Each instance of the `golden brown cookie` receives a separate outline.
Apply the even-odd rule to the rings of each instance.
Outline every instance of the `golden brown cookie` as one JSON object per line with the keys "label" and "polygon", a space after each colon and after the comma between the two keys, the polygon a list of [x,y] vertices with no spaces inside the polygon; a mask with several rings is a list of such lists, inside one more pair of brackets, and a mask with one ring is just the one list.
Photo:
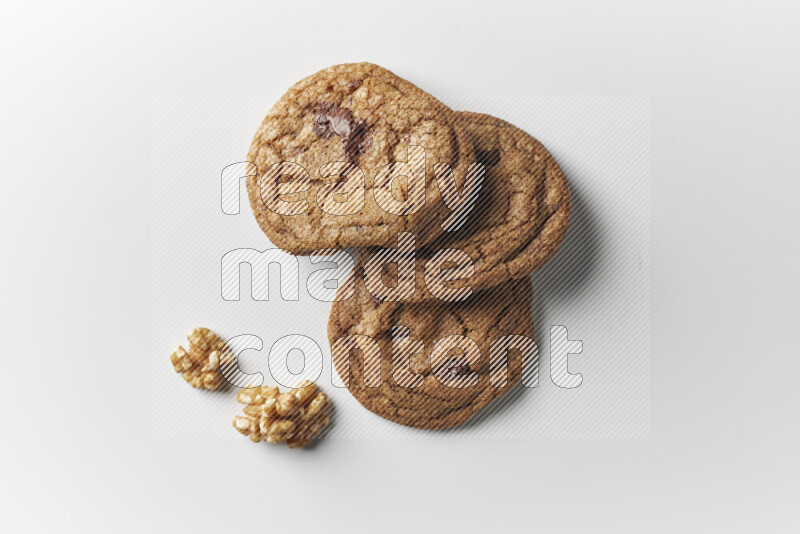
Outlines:
{"label": "golden brown cookie", "polygon": [[[391,244],[399,232],[412,231],[421,246],[443,232],[437,220],[446,213],[433,173],[434,163],[451,165],[456,180],[462,180],[474,158],[473,148],[454,112],[430,95],[384,68],[368,63],[334,65],[311,75],[290,88],[270,110],[255,135],[247,158],[258,168],[258,175],[248,177],[247,186],[251,207],[261,228],[275,245],[296,254],[307,253],[318,249]],[[411,178],[391,178],[403,175],[398,166],[386,167],[395,162],[407,162],[413,170]],[[417,148],[413,154],[409,146],[424,147],[424,161]]]}
{"label": "golden brown cookie", "polygon": [[432,301],[413,304],[377,303],[368,292],[363,283],[356,278],[355,297],[334,303],[329,321],[328,331],[337,372],[355,398],[367,409],[380,416],[403,425],[427,429],[443,429],[459,425],[511,389],[520,379],[524,352],[529,355],[533,349],[532,286],[527,276],[477,294],[465,302],[447,303]]}
{"label": "golden brown cookie", "polygon": [[[469,112],[458,112],[459,119],[473,144],[477,160],[485,166],[485,179],[474,207],[461,228],[452,232],[446,232],[416,253],[416,291],[404,301],[413,302],[445,298],[431,291],[430,283],[425,283],[425,268],[430,262],[429,276],[448,266],[448,255],[441,255],[436,266],[429,261],[441,250],[456,249],[468,255],[474,266],[474,273],[468,279],[449,282],[445,286],[453,290],[469,287],[476,291],[496,285],[508,280],[521,278],[540,268],[554,255],[565,236],[569,224],[571,208],[569,189],[564,174],[555,160],[542,144],[530,135],[507,122],[488,115]],[[356,271],[363,275],[364,261],[379,249],[360,250]],[[392,285],[396,271],[382,273],[385,285]]]}

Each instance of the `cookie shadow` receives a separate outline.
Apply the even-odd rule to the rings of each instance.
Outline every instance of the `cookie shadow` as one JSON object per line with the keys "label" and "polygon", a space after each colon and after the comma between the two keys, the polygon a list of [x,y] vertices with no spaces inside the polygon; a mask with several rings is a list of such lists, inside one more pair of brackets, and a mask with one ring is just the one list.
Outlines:
{"label": "cookie shadow", "polygon": [[[548,331],[550,324],[563,324],[563,317],[553,317],[547,314],[548,304],[552,310],[552,303],[580,302],[597,275],[600,246],[600,234],[598,220],[593,208],[580,186],[572,186],[571,192],[572,202],[572,214],[568,233],[560,249],[551,261],[542,269],[532,274],[531,279],[534,287],[533,316],[537,341],[541,340]],[[543,344],[539,342],[539,348],[543,349]]]}
{"label": "cookie shadow", "polygon": [[521,382],[518,382],[512,386],[510,391],[476,414],[462,425],[441,431],[447,433],[453,432],[454,433],[472,429],[481,425],[488,419],[501,418],[503,413],[509,411],[526,392],[527,388],[523,386]]}
{"label": "cookie shadow", "polygon": [[[600,237],[598,221],[591,204],[579,185],[571,185],[572,211],[570,227],[563,243],[556,255],[545,267],[531,275],[534,291],[532,310],[536,339],[539,349],[539,383],[546,386],[549,379],[549,329],[551,324],[564,324],[564,318],[550,315],[547,310],[553,308],[552,303],[561,302],[580,301],[598,274],[598,254],[601,249],[599,241]],[[538,388],[529,388],[517,383],[508,393],[495,401],[464,424],[452,430],[469,429],[479,426],[486,420],[500,418],[515,407],[521,398],[527,394],[536,392]]]}

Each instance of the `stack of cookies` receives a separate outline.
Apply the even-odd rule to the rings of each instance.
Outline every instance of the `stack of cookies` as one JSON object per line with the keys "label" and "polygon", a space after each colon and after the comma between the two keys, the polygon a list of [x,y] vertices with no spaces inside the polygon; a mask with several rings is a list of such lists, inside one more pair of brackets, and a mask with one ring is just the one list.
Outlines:
{"label": "stack of cookies", "polygon": [[341,286],[331,311],[328,329],[335,368],[355,398],[369,411],[395,422],[419,428],[442,429],[461,424],[519,382],[525,358],[533,353],[532,286],[528,275],[552,258],[566,234],[570,216],[570,195],[564,175],[551,155],[535,138],[501,119],[478,113],[453,111],[423,90],[378,65],[359,63],[329,67],[297,83],[275,104],[256,133],[247,159],[258,167],[258,174],[247,179],[251,208],[262,230],[276,246],[299,256],[321,250],[354,249],[358,253],[353,276]]}

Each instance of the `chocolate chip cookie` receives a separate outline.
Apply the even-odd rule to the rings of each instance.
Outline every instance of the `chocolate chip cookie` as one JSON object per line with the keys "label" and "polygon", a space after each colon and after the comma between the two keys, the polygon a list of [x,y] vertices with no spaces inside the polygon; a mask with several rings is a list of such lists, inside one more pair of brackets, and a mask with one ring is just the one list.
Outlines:
{"label": "chocolate chip cookie", "polygon": [[[425,282],[425,268],[429,265],[429,276],[448,266],[448,260],[454,260],[453,255],[439,252],[447,249],[456,249],[466,254],[474,265],[474,272],[469,278],[446,283],[451,295],[466,287],[471,287],[473,292],[499,284],[507,280],[521,278],[540,268],[554,255],[565,236],[569,224],[571,208],[569,189],[564,174],[555,160],[542,144],[530,135],[507,122],[485,114],[458,111],[459,119],[474,146],[477,160],[485,166],[485,179],[474,206],[462,227],[452,232],[446,232],[417,252],[415,263],[416,273],[416,290],[404,302],[415,302],[441,298],[441,294],[431,294],[430,284]],[[356,270],[363,275],[364,261],[380,249],[359,250],[359,259]],[[383,272],[384,284],[391,285],[392,274]],[[435,265],[429,261],[436,256]]]}
{"label": "chocolate chip cookie", "polygon": [[355,295],[350,299],[334,302],[328,327],[335,368],[351,393],[365,408],[382,417],[404,425],[426,429],[442,429],[460,425],[490,403],[509,391],[520,379],[524,356],[533,357],[532,285],[529,278],[525,277],[479,293],[465,302],[451,303],[432,301],[413,304],[378,303],[370,295],[362,281],[356,279]]}
{"label": "chocolate chip cookie", "polygon": [[469,165],[474,163],[473,148],[454,112],[426,92],[382,67],[367,63],[336,65],[311,75],[290,88],[270,110],[254,137],[248,156],[258,169],[258,175],[248,177],[247,186],[251,207],[261,228],[275,245],[295,254],[304,254],[319,249],[391,244],[400,232],[413,232],[420,246],[441,235],[442,229],[437,221],[447,210],[436,184],[433,168],[436,163],[449,164],[457,181],[465,176]]}

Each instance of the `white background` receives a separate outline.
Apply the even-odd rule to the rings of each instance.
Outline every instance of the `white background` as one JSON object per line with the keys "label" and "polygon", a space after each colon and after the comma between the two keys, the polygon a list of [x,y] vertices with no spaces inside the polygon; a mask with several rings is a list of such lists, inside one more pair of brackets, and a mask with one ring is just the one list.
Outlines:
{"label": "white background", "polygon": [[[22,3],[6,6],[0,23],[2,160],[2,335],[5,357],[0,450],[0,526],[5,531],[199,531],[313,529],[329,532],[534,529],[550,532],[798,531],[798,427],[797,344],[800,251],[797,228],[798,6],[789,2],[636,2],[436,3],[264,3],[142,2],[124,3]],[[329,64],[360,60],[384,64],[436,94],[651,94],[652,324],[650,439],[640,440],[331,440],[309,451],[262,447],[226,440],[153,440],[150,435],[149,254],[150,98],[154,93],[264,94]]]}

